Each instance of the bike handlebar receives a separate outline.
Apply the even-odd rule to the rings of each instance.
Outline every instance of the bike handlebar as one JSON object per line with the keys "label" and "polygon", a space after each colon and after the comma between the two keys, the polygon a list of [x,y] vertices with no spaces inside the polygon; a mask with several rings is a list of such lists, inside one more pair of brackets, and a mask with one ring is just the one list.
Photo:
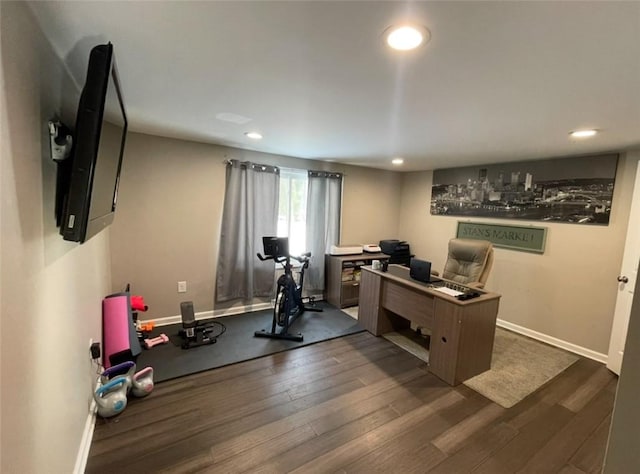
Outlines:
{"label": "bike handlebar", "polygon": [[306,261],[310,259],[311,253],[309,252],[305,252],[307,253],[304,253],[299,256],[290,256],[290,258],[292,258],[296,260],[301,263],[305,262]]}
{"label": "bike handlebar", "polygon": [[268,256],[264,257],[259,253],[256,254],[260,261],[274,260],[278,263],[284,262],[287,258],[291,258],[296,260],[301,263],[308,261],[311,255],[310,251],[298,256],[291,256],[293,255],[285,256]]}

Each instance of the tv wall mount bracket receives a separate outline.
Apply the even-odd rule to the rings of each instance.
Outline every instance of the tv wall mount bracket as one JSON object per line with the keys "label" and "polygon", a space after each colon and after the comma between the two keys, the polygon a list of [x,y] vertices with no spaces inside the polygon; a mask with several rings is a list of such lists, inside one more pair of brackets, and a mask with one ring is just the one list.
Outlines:
{"label": "tv wall mount bracket", "polygon": [[48,124],[50,140],[51,158],[53,161],[58,162],[63,161],[69,157],[73,144],[73,138],[69,129],[59,121],[55,120],[50,120]]}

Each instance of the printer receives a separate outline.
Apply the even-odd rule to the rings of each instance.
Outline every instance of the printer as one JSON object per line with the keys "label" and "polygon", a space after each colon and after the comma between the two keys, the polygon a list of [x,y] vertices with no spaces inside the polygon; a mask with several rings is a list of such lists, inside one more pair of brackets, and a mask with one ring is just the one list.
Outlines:
{"label": "printer", "polygon": [[407,242],[393,239],[389,239],[387,240],[381,240],[379,245],[383,253],[384,253],[390,256],[388,263],[395,264],[401,264],[407,266],[409,266],[411,258],[410,246]]}

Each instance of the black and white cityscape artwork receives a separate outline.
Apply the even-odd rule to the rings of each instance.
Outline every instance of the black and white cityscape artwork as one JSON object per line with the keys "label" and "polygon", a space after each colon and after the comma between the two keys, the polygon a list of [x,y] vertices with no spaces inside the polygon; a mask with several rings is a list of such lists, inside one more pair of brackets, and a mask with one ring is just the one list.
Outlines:
{"label": "black and white cityscape artwork", "polygon": [[516,162],[436,170],[434,171],[431,201],[431,215],[442,215],[552,221],[585,224],[608,225],[609,221],[618,158],[617,154],[600,155]]}

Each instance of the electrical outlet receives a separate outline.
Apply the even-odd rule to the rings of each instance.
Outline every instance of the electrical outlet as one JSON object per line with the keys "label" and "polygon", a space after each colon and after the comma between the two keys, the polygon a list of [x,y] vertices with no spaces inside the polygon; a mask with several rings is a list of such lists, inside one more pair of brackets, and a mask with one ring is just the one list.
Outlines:
{"label": "electrical outlet", "polygon": [[101,350],[100,343],[98,342],[92,342],[90,346],[90,350],[91,358],[93,361],[97,361],[101,356]]}
{"label": "electrical outlet", "polygon": [[178,288],[178,293],[185,293],[187,290],[187,282],[185,281],[179,281],[177,282]]}

